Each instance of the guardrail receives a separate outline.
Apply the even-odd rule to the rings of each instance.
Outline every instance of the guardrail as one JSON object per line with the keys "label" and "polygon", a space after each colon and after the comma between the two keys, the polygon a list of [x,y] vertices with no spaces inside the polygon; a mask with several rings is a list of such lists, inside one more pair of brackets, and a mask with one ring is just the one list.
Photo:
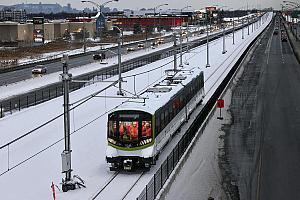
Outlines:
{"label": "guardrail", "polygon": [[194,138],[197,132],[199,137],[203,132],[209,121],[213,115],[215,109],[216,109],[215,105],[217,100],[222,94],[224,90],[227,86],[244,58],[252,46],[261,35],[264,32],[262,32],[251,42],[227,75],[206,104],[187,131],[182,137],[170,154],[169,154],[167,158],[153,176],[149,183],[145,187],[141,193],[136,199],[139,200],[154,200],[159,193],[170,176],[175,167],[184,154],[191,142]]}

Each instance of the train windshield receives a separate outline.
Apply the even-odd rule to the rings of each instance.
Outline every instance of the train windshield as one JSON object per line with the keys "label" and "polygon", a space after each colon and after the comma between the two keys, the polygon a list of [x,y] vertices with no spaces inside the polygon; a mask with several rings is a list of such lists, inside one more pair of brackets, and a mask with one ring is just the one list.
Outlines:
{"label": "train windshield", "polygon": [[126,112],[116,112],[109,115],[108,126],[108,142],[117,146],[130,148],[133,147],[143,146],[152,142],[152,115],[143,112],[133,111],[128,111]]}

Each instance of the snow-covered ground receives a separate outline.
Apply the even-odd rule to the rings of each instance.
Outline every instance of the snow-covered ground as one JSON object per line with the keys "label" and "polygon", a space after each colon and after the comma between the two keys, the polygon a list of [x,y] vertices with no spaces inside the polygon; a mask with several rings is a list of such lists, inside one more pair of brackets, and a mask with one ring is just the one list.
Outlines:
{"label": "snow-covered ground", "polygon": [[[61,172],[61,159],[60,155],[64,148],[63,135],[63,120],[61,117],[49,124],[35,131],[21,140],[0,151],[0,174],[10,168],[30,157],[35,156],[4,174],[0,178],[1,198],[6,200],[27,199],[37,200],[44,199],[52,199],[50,186],[52,181],[58,186],[64,176]],[[116,96],[117,88],[112,87],[99,94],[107,98],[94,98],[71,112],[71,131],[74,132],[71,137],[72,163],[73,173],[78,174],[85,180],[87,188],[66,192],[57,191],[58,199],[74,200],[89,199],[101,188],[112,175],[105,160],[107,112],[121,104],[125,99],[108,98],[111,96]],[[204,71],[206,96],[204,103],[209,98],[248,45],[263,29],[268,23],[264,23],[259,29],[249,35],[245,34],[245,39],[241,40],[241,30],[236,33],[235,45],[233,45],[231,36],[226,37],[227,53],[222,55],[222,38],[210,43],[210,68],[205,68],[206,62],[206,45],[196,48],[184,55],[183,60],[189,62],[189,65],[184,65],[185,69],[198,67]],[[31,130],[63,112],[63,99],[60,97],[47,102],[21,111],[13,115],[0,119],[1,135],[0,146]],[[172,61],[173,56],[150,64],[126,73],[122,76],[143,72],[165,65],[164,67],[142,75],[136,76],[136,91],[142,91],[149,85],[165,76],[164,70],[173,68],[173,64],[165,64]],[[167,155],[168,147],[165,154],[161,156],[159,162],[143,177],[128,195],[126,199],[135,199],[151,178],[153,174]],[[105,87],[111,83],[97,83],[71,93],[70,98],[73,102]],[[107,193],[101,199],[118,199],[123,195],[122,186],[127,184],[126,177],[114,186],[114,190]],[[124,89],[133,92],[134,84],[133,78],[127,78],[123,84]],[[175,138],[169,145],[177,143]],[[130,178],[131,174],[121,174]],[[118,77],[113,77],[108,80],[116,80]]]}

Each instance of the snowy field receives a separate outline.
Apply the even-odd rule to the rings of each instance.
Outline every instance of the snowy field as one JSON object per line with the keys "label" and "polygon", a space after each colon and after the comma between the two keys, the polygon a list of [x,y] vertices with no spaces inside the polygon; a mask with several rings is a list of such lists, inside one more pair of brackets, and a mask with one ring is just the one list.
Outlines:
{"label": "snowy field", "polygon": [[[0,151],[0,174],[35,154],[35,156],[0,176],[1,199],[9,200],[24,199],[38,200],[43,199],[52,199],[50,186],[52,181],[60,187],[61,180],[64,176],[61,172],[61,159],[60,155],[64,148],[63,135],[63,119],[61,117],[49,124],[39,129],[23,139]],[[65,193],[57,190],[57,198],[64,200],[74,200],[89,199],[106,183],[113,173],[109,171],[108,166],[105,162],[107,113],[125,101],[126,99],[109,98],[109,96],[116,96],[117,88],[111,87],[100,94],[104,98],[94,98],[71,112],[71,141],[73,174],[77,174],[84,179],[87,187]],[[206,62],[206,45],[196,48],[185,54],[183,60],[190,64],[183,67],[187,69],[198,67],[204,71],[206,96],[204,102],[206,102],[249,44],[264,28],[265,28],[268,23],[264,24],[248,36],[245,30],[245,40],[241,39],[241,30],[236,33],[235,45],[232,45],[232,35],[226,37],[227,54],[222,54],[222,38],[210,43],[210,68],[205,68]],[[60,97],[0,119],[1,135],[0,146],[31,130],[63,112],[63,99]],[[136,77],[136,91],[139,93],[165,76],[164,70],[173,68],[172,63],[166,64],[172,61],[173,56],[123,74],[123,76],[135,74],[163,66],[159,69]],[[156,166],[152,167],[150,171],[143,176],[138,183],[128,195],[126,199],[135,199],[149,181],[156,170],[180,137],[181,132],[172,141],[161,156]],[[98,198],[100,199],[120,199],[129,188],[123,187],[127,185],[134,176],[122,173],[120,177],[120,181],[114,184],[113,190],[108,190]],[[97,83],[71,93],[70,98],[73,102],[106,87],[109,83]],[[133,92],[133,78],[126,78],[123,86],[125,90]],[[117,77],[113,77],[108,80],[117,80]],[[272,19],[270,14],[267,23]],[[58,74],[52,77],[58,79]],[[130,93],[126,94],[130,99]]]}

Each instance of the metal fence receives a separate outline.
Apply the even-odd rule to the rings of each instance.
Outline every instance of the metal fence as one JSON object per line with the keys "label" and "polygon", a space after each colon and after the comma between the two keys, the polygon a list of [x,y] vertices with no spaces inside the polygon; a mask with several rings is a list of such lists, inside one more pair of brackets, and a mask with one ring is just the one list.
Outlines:
{"label": "metal fence", "polygon": [[157,195],[172,172],[182,156],[189,144],[194,135],[191,131],[189,134],[184,135],[184,137],[180,140],[176,146],[163,163],[159,169],[154,175],[150,181],[146,186],[137,199],[138,200],[154,200]]}
{"label": "metal fence", "polygon": [[[155,174],[153,176],[149,183],[146,186],[141,193],[137,198],[137,200],[154,200],[157,195],[158,194],[169,177],[177,164],[181,158],[195,136],[198,131],[199,128],[202,124],[202,127],[199,134],[201,135],[208,122],[208,120],[207,119],[203,125],[203,121],[205,120],[205,116],[207,116],[211,109],[207,108],[204,108],[193,123],[189,129],[182,137],[170,154],[169,154],[167,158],[162,164]],[[208,105],[213,107],[215,103]],[[208,118],[212,117],[210,115]]]}

